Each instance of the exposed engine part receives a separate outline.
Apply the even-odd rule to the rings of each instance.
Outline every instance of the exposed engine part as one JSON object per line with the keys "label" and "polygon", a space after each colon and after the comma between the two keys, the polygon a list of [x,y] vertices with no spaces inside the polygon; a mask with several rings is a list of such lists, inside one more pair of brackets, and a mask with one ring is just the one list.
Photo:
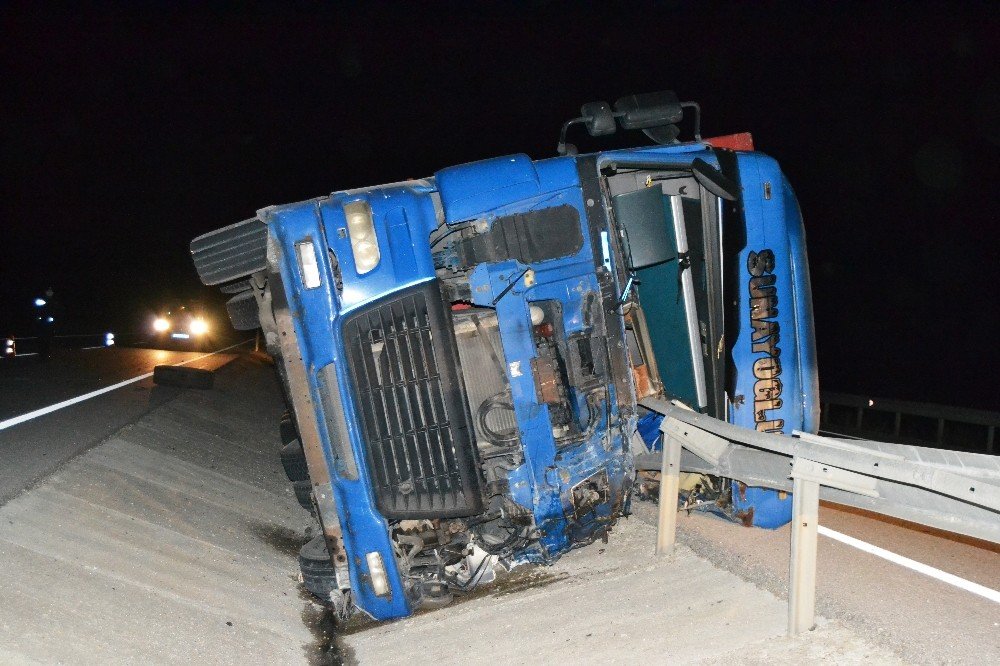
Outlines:
{"label": "exposed engine part", "polygon": [[610,493],[609,479],[605,470],[581,482],[573,487],[571,494],[574,516],[578,519],[594,510],[599,505],[607,501]]}
{"label": "exposed engine part", "polygon": [[[494,446],[504,448],[516,446],[519,440],[516,426],[507,426],[497,432],[490,424],[491,420],[507,421],[514,420],[513,414],[514,408],[509,390],[497,394],[481,403],[477,411],[477,424],[479,431],[488,442]],[[504,412],[510,413],[502,416],[497,415]]]}
{"label": "exposed engine part", "polygon": [[530,306],[543,312],[542,322],[533,326],[535,345],[537,356],[531,362],[538,402],[548,405],[553,436],[559,444],[576,440],[580,432],[578,415],[572,404],[569,389],[569,380],[564,352],[565,344],[560,322],[560,308],[556,302],[541,302]]}
{"label": "exposed engine part", "polygon": [[457,587],[464,591],[468,591],[479,585],[492,583],[496,576],[496,569],[500,559],[496,556],[490,554],[475,544],[468,549],[468,553],[462,562],[449,568],[448,572],[453,578]]}
{"label": "exposed engine part", "polygon": [[471,411],[474,416],[474,427],[481,457],[486,458],[499,453],[509,453],[519,438],[507,376],[502,362],[503,354],[496,314],[493,309],[466,307],[452,310],[453,324],[464,381]]}
{"label": "exposed engine part", "polygon": [[514,259],[525,265],[550,259],[572,255],[579,251],[583,244],[583,238],[579,213],[572,205],[559,205],[497,218],[489,229],[475,235],[459,240],[456,244],[457,255],[462,267],[471,267],[484,262],[494,263]]}

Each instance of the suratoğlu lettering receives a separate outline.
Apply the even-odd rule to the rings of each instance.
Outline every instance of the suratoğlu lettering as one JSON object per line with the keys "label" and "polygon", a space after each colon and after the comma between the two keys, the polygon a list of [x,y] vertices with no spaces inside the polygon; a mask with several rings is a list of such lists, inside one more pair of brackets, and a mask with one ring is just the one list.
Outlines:
{"label": "surato\u011flu lettering", "polygon": [[749,284],[752,352],[764,355],[754,360],[753,371],[755,379],[754,390],[754,419],[757,432],[783,433],[784,420],[773,418],[773,411],[781,408],[782,383],[779,377],[781,373],[780,352],[780,324],[776,321],[778,300],[775,287],[776,277],[773,273],[775,256],[772,250],[766,249],[759,252],[749,252],[747,263],[747,268],[751,276]]}

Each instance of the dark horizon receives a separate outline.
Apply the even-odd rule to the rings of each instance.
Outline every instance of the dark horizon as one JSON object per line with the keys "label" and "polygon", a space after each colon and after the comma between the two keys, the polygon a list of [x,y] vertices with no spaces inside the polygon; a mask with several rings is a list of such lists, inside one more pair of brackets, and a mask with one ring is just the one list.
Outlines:
{"label": "dark horizon", "polygon": [[[554,156],[559,127],[587,101],[667,88],[702,104],[704,136],[750,131],[758,149],[778,159],[798,196],[808,233],[821,385],[824,389],[999,410],[1000,402],[990,385],[998,360],[997,176],[1000,123],[996,41],[1000,20],[988,4],[920,4],[898,9],[842,4],[805,9],[780,4],[692,6],[666,2],[631,14],[535,2],[530,7],[493,3],[478,12],[441,5],[433,16],[414,6],[396,3],[346,9],[266,6],[245,13],[152,4],[62,12],[15,4],[0,10],[0,147],[0,218],[5,222],[0,254],[0,325],[16,327],[35,297],[52,285],[75,326],[126,329],[167,298],[222,299],[199,283],[187,250],[192,237],[251,216],[258,209],[351,188],[425,176],[450,165],[521,151],[536,159]],[[581,152],[603,146],[575,133]]]}

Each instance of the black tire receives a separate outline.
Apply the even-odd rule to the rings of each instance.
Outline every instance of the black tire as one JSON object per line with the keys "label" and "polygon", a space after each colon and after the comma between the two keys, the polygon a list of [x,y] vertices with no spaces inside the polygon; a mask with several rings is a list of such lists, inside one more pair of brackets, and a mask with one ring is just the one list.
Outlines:
{"label": "black tire", "polygon": [[291,482],[309,481],[309,473],[305,455],[301,444],[298,439],[294,439],[283,447],[280,451],[280,459],[286,475]]}
{"label": "black tire", "polygon": [[325,601],[329,601],[331,592],[339,589],[336,579],[335,571],[327,547],[324,534],[320,533],[304,545],[299,552],[299,563],[304,587],[310,592]]}
{"label": "black tire", "polygon": [[284,445],[298,439],[298,433],[294,421],[294,419],[290,412],[286,411],[281,418],[279,425],[279,432],[282,445]]}
{"label": "black tire", "polygon": [[312,499],[312,485],[310,481],[295,481],[292,485],[297,500],[302,507],[313,514],[315,511]]}
{"label": "black tire", "polygon": [[454,594],[447,590],[440,593],[431,595],[426,594],[421,598],[420,607],[422,609],[437,609],[442,608],[452,603],[454,599]]}

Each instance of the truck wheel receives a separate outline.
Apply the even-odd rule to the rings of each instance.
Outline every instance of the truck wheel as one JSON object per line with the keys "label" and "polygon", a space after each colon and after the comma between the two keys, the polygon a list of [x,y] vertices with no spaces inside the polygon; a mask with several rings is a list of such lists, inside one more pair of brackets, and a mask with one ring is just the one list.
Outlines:
{"label": "truck wheel", "polygon": [[282,445],[284,445],[298,439],[298,433],[292,416],[290,411],[286,411],[282,416],[279,423],[279,431]]}
{"label": "truck wheel", "polygon": [[296,481],[292,484],[296,498],[301,506],[312,514],[316,514],[312,500],[312,486],[310,481]]}
{"label": "truck wheel", "polygon": [[304,587],[310,592],[325,602],[329,602],[331,593],[335,591],[339,592],[334,568],[327,547],[324,534],[320,533],[303,545],[299,552],[299,563]]}
{"label": "truck wheel", "polygon": [[302,445],[298,439],[294,439],[283,446],[280,452],[280,456],[281,462],[287,477],[292,482],[309,481],[309,475],[308,468]]}

